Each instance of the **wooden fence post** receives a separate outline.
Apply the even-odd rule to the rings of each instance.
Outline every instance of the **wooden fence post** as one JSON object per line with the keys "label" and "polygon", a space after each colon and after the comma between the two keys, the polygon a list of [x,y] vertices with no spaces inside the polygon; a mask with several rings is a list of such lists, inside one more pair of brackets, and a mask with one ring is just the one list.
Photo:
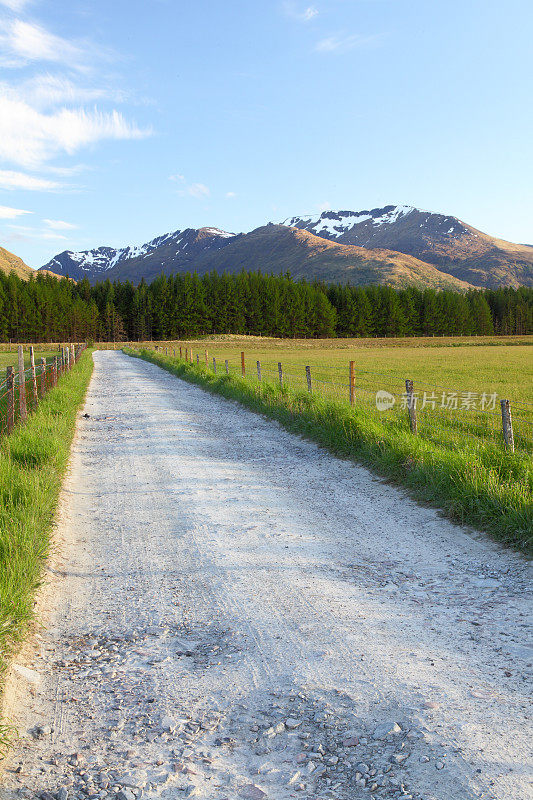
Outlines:
{"label": "wooden fence post", "polygon": [[53,360],[52,372],[52,376],[51,384],[53,388],[57,385],[58,375],[58,358],[56,355]]}
{"label": "wooden fence post", "polygon": [[417,434],[416,399],[414,395],[414,385],[412,380],[407,379],[405,383],[406,387],[407,403],[408,413],[409,415],[410,429],[412,433]]}
{"label": "wooden fence post", "polygon": [[349,396],[350,404],[353,405],[355,404],[355,362],[350,360],[349,369]]}
{"label": "wooden fence post", "polygon": [[176,358],[176,349],[173,349],[173,357]]}
{"label": "wooden fence post", "polygon": [[198,368],[199,366],[199,354],[197,354],[196,358],[196,362]]}
{"label": "wooden fence post", "polygon": [[259,360],[257,360],[257,371],[258,381],[261,382],[261,365]]}
{"label": "wooden fence post", "polygon": [[307,383],[308,390],[311,394],[312,390],[311,373],[310,366],[306,366],[305,368]]}
{"label": "wooden fence post", "polygon": [[182,349],[181,345],[179,349],[180,353],[180,360],[182,357]]}
{"label": "wooden fence post", "polygon": [[13,366],[8,366],[6,370],[7,398],[7,415],[6,422],[7,434],[9,434],[13,431],[15,418],[15,407],[14,384],[14,370]]}
{"label": "wooden fence post", "polygon": [[245,377],[245,355],[243,351],[241,353],[241,365],[242,377]]}
{"label": "wooden fence post", "polygon": [[216,360],[214,356],[213,359],[213,370],[216,375],[217,370],[216,365]]}
{"label": "wooden fence post", "polygon": [[514,453],[514,437],[511,412],[510,400],[506,399],[502,399],[500,402],[501,406],[502,422],[503,436],[506,449]]}
{"label": "wooden fence post", "polygon": [[72,369],[76,362],[75,353],[75,348],[74,344],[72,344],[70,345],[71,355],[71,369]]}
{"label": "wooden fence post", "polygon": [[45,357],[41,357],[40,385],[41,398],[45,397],[46,389],[46,361]]}
{"label": "wooden fence post", "polygon": [[229,364],[227,358],[225,361],[225,368],[226,374],[229,374]]}
{"label": "wooden fence post", "polygon": [[18,362],[19,384],[19,407],[20,419],[24,422],[27,418],[26,392],[25,383],[24,360],[23,348],[20,344],[18,347]]}
{"label": "wooden fence post", "polygon": [[208,352],[209,351],[205,350],[205,365],[208,366]]}
{"label": "wooden fence post", "polygon": [[33,346],[30,346],[30,361],[32,381],[33,393],[34,398],[35,406],[37,406],[39,401],[38,395],[37,378],[35,364],[34,350]]}
{"label": "wooden fence post", "polygon": [[278,362],[278,371],[279,377],[280,387],[283,387],[283,378],[282,363],[280,362]]}

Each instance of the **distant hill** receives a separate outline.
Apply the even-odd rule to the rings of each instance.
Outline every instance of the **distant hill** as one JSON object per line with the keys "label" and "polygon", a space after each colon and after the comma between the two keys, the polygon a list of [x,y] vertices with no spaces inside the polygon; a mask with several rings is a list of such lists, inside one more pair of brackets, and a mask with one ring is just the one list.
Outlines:
{"label": "distant hill", "polygon": [[268,224],[248,233],[233,234],[216,228],[184,229],[162,235],[141,246],[120,248],[101,247],[83,252],[63,251],[42,268],[79,280],[86,276],[91,283],[104,279],[140,281],[142,277],[149,281],[162,272],[166,274],[196,270],[200,274],[213,270],[220,272],[237,272],[243,269],[279,273],[289,270],[294,277],[357,284],[379,283],[400,286],[408,285],[462,289],[472,286],[485,287],[533,285],[533,247],[526,245],[514,244],[490,237],[453,217],[419,210],[409,206],[387,206],[369,211],[327,211],[317,215],[291,218],[279,224]]}
{"label": "distant hill", "polygon": [[58,278],[64,277],[46,269],[36,270],[30,267],[19,257],[2,247],[0,247],[0,271],[1,271],[7,274],[13,272],[20,278],[27,280],[31,277],[35,277],[40,271]]}
{"label": "distant hill", "polygon": [[36,274],[34,270],[30,267],[20,258],[2,247],[0,247],[0,270],[5,273],[15,272],[17,276],[26,280],[32,275]]}

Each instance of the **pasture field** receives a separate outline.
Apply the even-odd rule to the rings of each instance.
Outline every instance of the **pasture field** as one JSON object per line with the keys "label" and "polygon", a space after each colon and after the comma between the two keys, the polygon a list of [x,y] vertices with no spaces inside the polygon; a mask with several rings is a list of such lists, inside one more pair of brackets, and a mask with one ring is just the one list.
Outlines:
{"label": "pasture field", "polygon": [[[5,371],[7,366],[12,366],[16,369],[18,365],[18,358],[17,349],[12,350],[4,350],[0,351],[0,382],[5,378]],[[34,345],[34,354],[36,366],[39,367],[41,356],[49,359],[59,355],[57,347],[46,345]],[[25,368],[30,367],[29,345],[24,345],[24,352]]]}
{"label": "pasture field", "polygon": [[[257,378],[256,362],[260,360],[262,380],[279,382],[278,363],[282,364],[284,381],[292,388],[306,390],[305,366],[310,365],[313,391],[322,396],[344,402],[349,400],[349,362],[353,359],[355,367],[355,402],[370,415],[383,422],[405,423],[405,380],[413,379],[420,435],[445,446],[463,448],[465,439],[502,446],[501,399],[510,399],[516,448],[533,453],[533,337],[509,337],[499,346],[494,344],[499,339],[478,337],[465,344],[465,337],[449,338],[436,346],[434,338],[423,339],[284,340],[247,337],[243,339],[148,343],[148,349],[157,347],[170,355],[188,346],[205,366],[205,353],[207,349],[207,366],[212,370],[215,357],[218,372],[224,371],[226,358],[231,374],[241,374],[240,353],[245,352],[246,376],[252,380]],[[376,392],[387,391],[395,400],[393,409],[378,412],[376,408]]]}
{"label": "pasture field", "polygon": [[[417,497],[442,508],[452,519],[469,523],[522,550],[530,548],[533,529],[533,468],[532,452],[533,406],[531,402],[532,348],[526,344],[509,347],[482,346],[461,347],[405,346],[357,347],[357,342],[334,347],[332,342],[228,341],[160,343],[125,350],[151,360],[176,374],[275,418],[290,429],[314,439],[340,455],[368,464],[383,475],[409,487]],[[504,446],[499,398],[511,398],[516,451],[512,454]],[[418,435],[411,432],[403,396],[406,377],[413,380],[418,393]],[[395,402],[393,407],[383,412],[376,408],[376,391],[389,391]],[[349,405],[348,361],[356,361],[354,406]],[[179,347],[193,349],[192,365],[179,358]],[[475,397],[477,408],[460,406],[465,393]],[[312,392],[308,392],[304,366],[311,366]],[[241,377],[240,352],[245,351],[246,377]],[[435,407],[423,403],[423,392],[435,397]],[[284,385],[280,387],[277,364],[282,362]],[[456,395],[457,407],[449,406],[449,395]],[[256,361],[261,361],[261,383],[257,376]],[[228,359],[229,375],[225,373],[224,360]],[[446,407],[440,408],[444,392]],[[217,372],[213,369],[213,356],[216,360]]]}

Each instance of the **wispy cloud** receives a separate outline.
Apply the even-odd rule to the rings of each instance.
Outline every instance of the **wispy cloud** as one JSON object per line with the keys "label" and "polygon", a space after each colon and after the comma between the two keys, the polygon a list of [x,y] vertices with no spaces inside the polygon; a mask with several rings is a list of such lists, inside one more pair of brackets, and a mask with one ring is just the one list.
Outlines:
{"label": "wispy cloud", "polygon": [[202,199],[208,197],[211,193],[209,188],[205,184],[201,183],[194,183],[186,187],[186,193],[193,197],[197,199]]}
{"label": "wispy cloud", "polygon": [[362,35],[360,34],[339,34],[332,35],[321,40],[315,45],[315,50],[320,53],[344,53],[354,49],[362,48],[378,44],[383,38],[383,34]]}
{"label": "wispy cloud", "polygon": [[236,193],[232,191],[227,191],[225,197],[231,199],[236,197]]}
{"label": "wispy cloud", "polygon": [[59,232],[41,228],[34,228],[29,226],[15,225],[9,225],[8,227],[12,232],[8,239],[21,241],[42,240],[67,240],[67,237]]}
{"label": "wispy cloud", "polygon": [[76,229],[78,226],[74,224],[62,220],[42,219],[46,226],[52,230],[59,231],[63,231]]}
{"label": "wispy cloud", "polygon": [[209,188],[204,184],[199,182],[189,183],[184,175],[180,174],[173,174],[169,176],[169,180],[179,184],[183,187],[178,192],[179,195],[184,196],[190,196],[199,199],[204,199],[210,196],[211,192]]}
{"label": "wispy cloud", "polygon": [[32,62],[43,61],[67,64],[71,67],[78,69],[84,69],[87,63],[88,55],[81,46],[73,43],[48,31],[40,25],[20,19],[7,20],[3,19],[3,28],[0,34],[0,63],[8,67],[18,67]]}
{"label": "wispy cloud", "polygon": [[124,92],[107,87],[97,86],[75,83],[72,79],[60,74],[43,73],[36,75],[17,84],[0,84],[0,90],[8,91],[10,89],[18,97],[34,107],[43,110],[61,105],[71,105],[87,103],[93,103],[97,101],[110,101],[118,104],[127,100]]}
{"label": "wispy cloud", "polygon": [[107,139],[141,139],[151,134],[151,129],[142,129],[126,120],[121,113],[115,110],[108,112],[93,110],[61,108],[51,113],[45,113],[14,96],[13,92],[0,89],[0,157],[16,164],[34,168],[39,167],[56,156],[65,153],[71,155],[83,147]]}
{"label": "wispy cloud", "polygon": [[25,210],[10,207],[6,206],[0,206],[0,219],[15,219],[20,216],[32,213],[32,212]]}
{"label": "wispy cloud", "polygon": [[13,11],[18,12],[22,11],[25,6],[28,5],[28,0],[0,0],[0,4],[12,10]]}
{"label": "wispy cloud", "polygon": [[314,6],[301,7],[290,0],[286,0],[283,5],[283,8],[286,15],[293,19],[303,22],[308,22],[317,17],[319,13],[318,9]]}
{"label": "wispy cloud", "polygon": [[0,170],[0,189],[9,190],[49,191],[53,191],[59,189],[61,185],[57,182],[44,178],[17,171],[9,170]]}
{"label": "wispy cloud", "polygon": [[[141,139],[152,134],[151,126],[140,126],[129,120],[114,105],[125,101],[126,95],[97,77],[102,62],[108,60],[110,55],[93,44],[82,40],[66,39],[57,35],[36,22],[0,14],[0,66],[24,69],[23,78],[17,78],[16,70],[7,81],[8,72],[4,69],[4,80],[0,84],[0,158],[5,162],[3,166],[24,167],[34,172],[44,172],[46,177],[5,169],[0,172],[0,188],[42,191],[59,189],[59,180],[79,168],[55,162],[59,158],[72,155],[85,148],[106,140],[124,140]],[[0,4],[17,14],[27,4],[22,0],[0,0]],[[46,173],[53,174],[58,180],[50,180]]]}

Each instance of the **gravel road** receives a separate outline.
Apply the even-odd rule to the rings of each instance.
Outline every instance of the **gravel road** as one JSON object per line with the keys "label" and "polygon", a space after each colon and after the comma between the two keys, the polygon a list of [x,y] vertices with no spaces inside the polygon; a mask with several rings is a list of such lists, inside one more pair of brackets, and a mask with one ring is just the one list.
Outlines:
{"label": "gravel road", "polygon": [[123,800],[196,797],[208,800],[350,798],[448,800],[531,798],[529,689],[533,650],[528,642],[528,578],[526,561],[478,535],[449,523],[372,474],[282,430],[278,425],[175,378],[151,364],[112,351],[95,353],[95,370],[73,450],[70,473],[63,492],[54,554],[40,601],[43,629],[17,659],[10,679],[7,710],[22,732],[0,783],[0,798]]}

